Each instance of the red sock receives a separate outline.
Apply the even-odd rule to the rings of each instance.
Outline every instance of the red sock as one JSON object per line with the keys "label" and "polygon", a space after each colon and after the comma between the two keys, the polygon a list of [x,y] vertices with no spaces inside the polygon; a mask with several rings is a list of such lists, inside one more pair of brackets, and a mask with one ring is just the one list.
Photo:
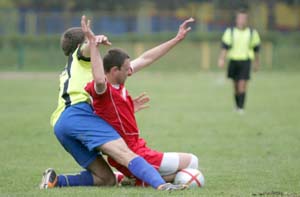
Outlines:
{"label": "red sock", "polygon": [[122,180],[123,180],[125,176],[120,172],[114,172],[116,180],[116,185],[119,185],[120,187]]}

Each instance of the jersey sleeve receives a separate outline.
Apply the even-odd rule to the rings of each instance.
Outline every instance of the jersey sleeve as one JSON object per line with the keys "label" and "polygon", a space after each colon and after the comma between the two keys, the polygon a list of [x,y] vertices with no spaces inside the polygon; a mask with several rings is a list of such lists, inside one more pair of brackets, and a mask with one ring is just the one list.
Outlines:
{"label": "jersey sleeve", "polygon": [[111,84],[107,82],[105,83],[107,84],[105,89],[102,94],[101,92],[100,94],[96,92],[94,79],[93,81],[92,81],[88,83],[87,84],[85,87],[85,91],[93,98],[105,97],[108,93],[109,89],[109,86],[111,86]]}
{"label": "jersey sleeve", "polygon": [[86,84],[88,85],[85,86],[85,90],[88,94],[89,93],[90,96],[93,96],[93,92],[95,92],[94,87],[94,81],[92,81]]}
{"label": "jersey sleeve", "polygon": [[255,30],[253,30],[253,36],[251,42],[251,47],[255,50],[253,51],[258,52],[259,50],[259,49],[261,42],[260,37],[257,31]]}
{"label": "jersey sleeve", "polygon": [[81,48],[83,45],[81,44],[78,48],[76,54],[78,60],[82,60],[88,62],[92,61],[91,60],[90,57],[86,57],[82,55]]}
{"label": "jersey sleeve", "polygon": [[227,28],[224,33],[222,37],[222,48],[227,49],[229,49],[231,47],[232,43],[231,32],[231,28]]}

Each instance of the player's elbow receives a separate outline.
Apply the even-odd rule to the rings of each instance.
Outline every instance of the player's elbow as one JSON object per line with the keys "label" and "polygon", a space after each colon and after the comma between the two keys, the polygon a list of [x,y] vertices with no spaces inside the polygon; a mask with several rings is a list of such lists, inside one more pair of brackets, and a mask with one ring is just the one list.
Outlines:
{"label": "player's elbow", "polygon": [[93,72],[93,76],[94,82],[98,87],[99,84],[99,86],[107,84],[106,83],[106,78],[104,74],[98,74],[97,71],[94,70]]}
{"label": "player's elbow", "polygon": [[93,177],[94,181],[94,185],[97,186],[115,186],[116,184],[116,179],[114,175],[112,175],[100,176],[102,177],[94,175]]}
{"label": "player's elbow", "polygon": [[229,50],[231,47],[231,45],[227,44],[224,42],[221,43],[221,48],[225,50]]}
{"label": "player's elbow", "polygon": [[255,45],[257,46],[253,47],[253,51],[256,53],[258,53],[260,50],[260,45]]}
{"label": "player's elbow", "polygon": [[94,80],[95,82],[95,89],[98,94],[101,94],[105,91],[106,87],[106,80],[104,79],[105,80],[99,79],[98,80]]}
{"label": "player's elbow", "polygon": [[109,186],[115,186],[116,184],[116,180],[115,176],[110,176],[106,181],[105,183],[107,183],[104,185]]}
{"label": "player's elbow", "polygon": [[96,86],[101,86],[105,85],[106,81],[106,79],[104,78],[96,78],[94,79]]}

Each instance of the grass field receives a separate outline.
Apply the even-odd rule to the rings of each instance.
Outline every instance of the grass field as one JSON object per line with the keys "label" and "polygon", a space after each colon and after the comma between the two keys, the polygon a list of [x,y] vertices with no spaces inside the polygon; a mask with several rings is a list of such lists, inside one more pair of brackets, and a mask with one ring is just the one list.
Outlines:
{"label": "grass field", "polygon": [[0,140],[1,157],[0,168],[0,196],[70,196],[74,197],[91,196],[218,196],[300,196],[300,92],[296,86],[300,83],[300,73],[270,72],[262,72],[254,75],[249,87],[246,112],[243,116],[235,113],[233,109],[231,82],[224,78],[223,73],[176,73],[142,72],[138,75],[132,77],[128,82],[128,90],[135,96],[141,92],[146,91],[151,97],[151,107],[136,114],[143,137],[147,139],[149,146],[162,151],[175,151],[192,152],[200,158],[200,167],[206,179],[206,184],[204,188],[170,193],[159,192],[149,188],[105,188],[87,187],[45,190],[41,191],[38,187],[42,172],[49,167],[55,168],[58,173],[77,172],[80,168],[58,143],[49,124],[49,117],[56,105],[58,88],[57,79],[59,73],[1,73],[0,75],[0,87],[1,91],[0,104],[1,113],[0,118],[1,125]]}

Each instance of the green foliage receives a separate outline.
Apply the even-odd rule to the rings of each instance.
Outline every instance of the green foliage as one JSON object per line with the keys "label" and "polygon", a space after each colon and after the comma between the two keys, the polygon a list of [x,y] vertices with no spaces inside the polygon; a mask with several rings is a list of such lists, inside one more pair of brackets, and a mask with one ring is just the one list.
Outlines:
{"label": "green foliage", "polygon": [[6,8],[12,8],[14,4],[13,3],[11,0],[1,0],[0,3],[0,8],[3,8],[1,9]]}
{"label": "green foliage", "polygon": [[79,172],[81,169],[58,143],[49,124],[49,118],[56,105],[58,89],[58,73],[0,73],[0,87],[3,93],[0,98],[1,141],[0,196],[79,196],[202,196],[249,196],[262,194],[284,194],[288,196],[298,196],[300,192],[300,160],[299,156],[300,148],[299,142],[300,136],[299,109],[300,92],[294,90],[294,85],[300,83],[299,73],[272,72],[266,73],[262,72],[255,75],[250,83],[247,99],[247,106],[246,113],[242,116],[233,111],[232,84],[224,78],[224,74],[204,73],[172,73],[146,72],[142,72],[129,78],[127,88],[134,97],[145,90],[151,97],[150,108],[137,113],[137,120],[143,137],[148,141],[148,145],[156,150],[191,152],[199,157],[199,165],[205,176],[206,184],[204,188],[170,193],[159,192],[149,188],[145,189],[137,188],[116,188],[86,187],[46,190],[38,190],[38,183],[45,168],[54,167],[58,173],[66,173]]}
{"label": "green foliage", "polygon": [[[60,35],[46,36],[26,36],[12,35],[10,36],[1,37],[0,42],[0,58],[5,60],[0,65],[0,70],[12,70],[21,69],[29,71],[36,70],[48,70],[52,71],[61,69],[66,64],[66,59],[61,50],[59,44]],[[217,60],[220,50],[220,33],[193,33],[188,36],[186,40],[179,45],[160,61],[156,64],[164,66],[156,66],[150,69],[159,71],[180,70],[183,66],[185,71],[189,71],[196,72],[201,70],[203,56],[201,42],[208,42],[209,46],[209,50],[210,70],[217,70]],[[261,61],[262,69],[275,70],[299,70],[300,54],[300,38],[299,34],[288,34],[289,36],[277,33],[262,34]],[[112,47],[117,47],[125,49],[133,59],[141,53],[137,49],[137,43],[142,47],[142,51],[149,49],[173,37],[176,33],[166,32],[161,34],[147,35],[130,34],[119,36],[112,36],[108,35],[113,44]],[[267,42],[273,42],[271,51],[263,45]],[[102,54],[104,54],[108,48],[101,48]],[[273,64],[269,65],[270,58]]]}
{"label": "green foliage", "polygon": [[43,35],[39,36],[31,35],[23,36],[25,35],[20,35],[14,34],[16,35],[5,36],[1,36],[0,42],[0,46],[8,45],[14,48],[17,48],[22,45],[28,47],[37,47],[35,48],[41,47],[39,48],[50,46],[59,46],[60,40],[60,36],[56,35]]}
{"label": "green foliage", "polygon": [[280,32],[270,31],[267,33],[265,33],[260,36],[262,36],[262,40],[265,40],[270,41],[275,44],[282,45],[295,45],[295,44],[300,42],[300,34],[297,32],[292,33],[286,32]]}

